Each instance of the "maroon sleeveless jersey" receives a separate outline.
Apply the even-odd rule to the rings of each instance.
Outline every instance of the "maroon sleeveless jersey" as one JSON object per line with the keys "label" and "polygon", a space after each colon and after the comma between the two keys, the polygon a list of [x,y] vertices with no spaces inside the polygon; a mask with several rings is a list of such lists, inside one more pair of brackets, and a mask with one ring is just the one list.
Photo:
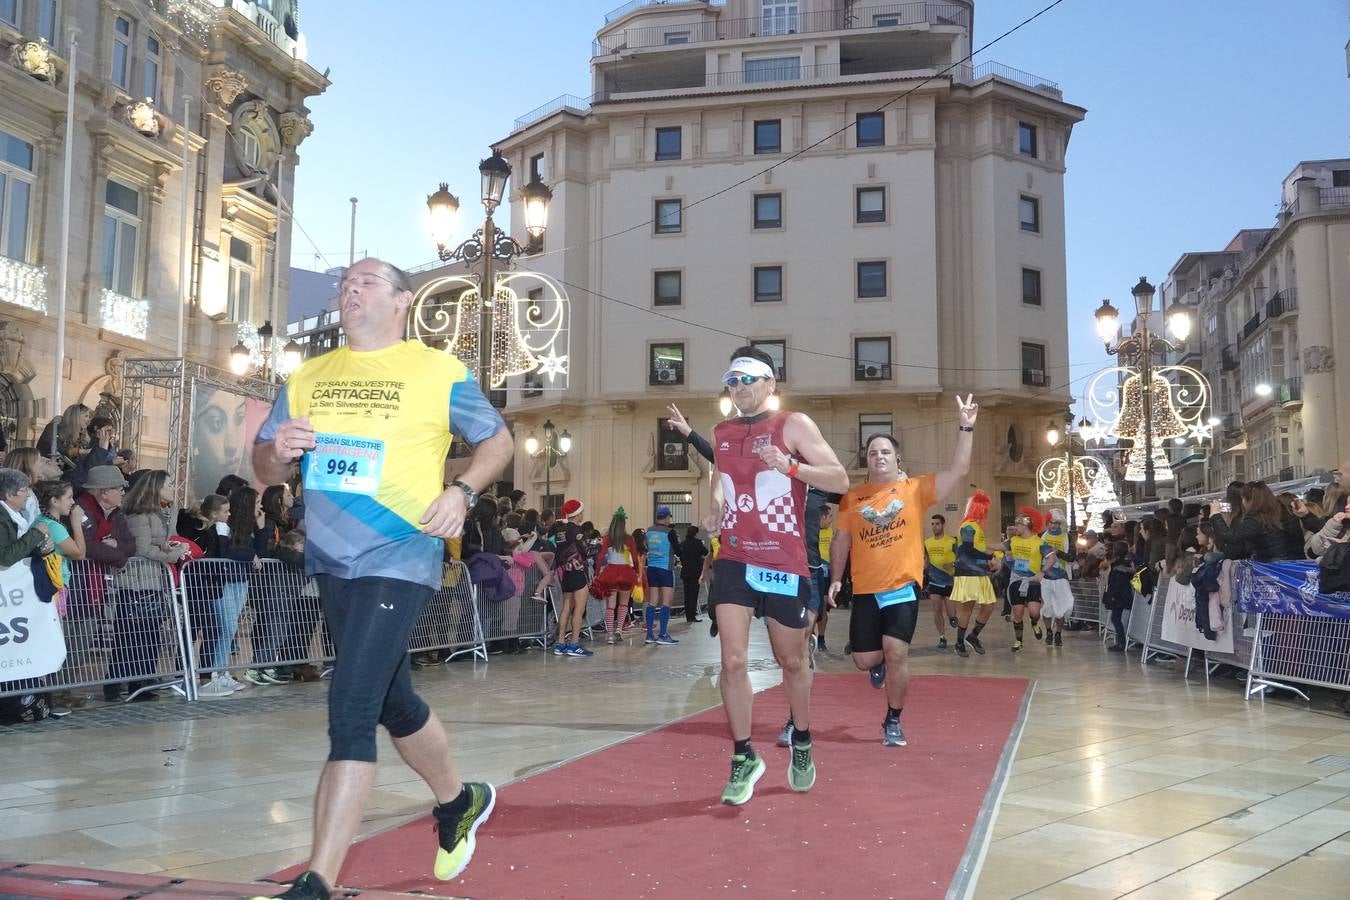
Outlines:
{"label": "maroon sleeveless jersey", "polygon": [[772,444],[788,454],[782,431],[791,413],[780,410],[752,423],[739,419],[726,420],[714,428],[712,441],[724,497],[720,558],[807,577],[809,573],[804,536],[806,484],[768,467],[760,459],[756,450]]}

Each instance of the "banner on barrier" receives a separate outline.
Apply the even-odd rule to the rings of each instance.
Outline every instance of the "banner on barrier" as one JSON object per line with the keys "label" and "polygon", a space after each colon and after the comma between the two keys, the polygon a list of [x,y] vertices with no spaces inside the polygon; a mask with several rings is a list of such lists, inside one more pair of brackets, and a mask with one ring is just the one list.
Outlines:
{"label": "banner on barrier", "polygon": [[16,564],[0,570],[0,683],[43,677],[59,670],[65,661],[67,650],[64,636],[55,603],[40,601],[36,593],[29,561],[25,559]]}
{"label": "banner on barrier", "polygon": [[1235,587],[1238,605],[1244,612],[1272,614],[1326,617],[1350,620],[1350,593],[1326,594],[1320,593],[1320,571],[1315,561],[1295,561],[1266,563],[1243,561],[1235,564]]}
{"label": "banner on barrier", "polygon": [[1217,634],[1217,640],[1210,641],[1195,627],[1196,603],[1194,586],[1187,584],[1183,585],[1173,579],[1166,593],[1161,635],[1165,642],[1212,652],[1232,654],[1234,650],[1234,639],[1232,629],[1232,609],[1221,608],[1222,621],[1210,623]]}

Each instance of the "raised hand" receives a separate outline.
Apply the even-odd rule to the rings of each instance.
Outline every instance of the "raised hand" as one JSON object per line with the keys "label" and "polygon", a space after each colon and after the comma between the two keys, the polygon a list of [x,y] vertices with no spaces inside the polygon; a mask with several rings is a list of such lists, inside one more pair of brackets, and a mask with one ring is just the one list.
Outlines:
{"label": "raised hand", "polygon": [[964,400],[959,394],[956,398],[958,402],[959,412],[959,419],[961,427],[973,427],[976,422],[979,410],[979,404],[973,401],[973,394],[969,394]]}
{"label": "raised hand", "polygon": [[692,431],[692,428],[676,405],[672,403],[668,408],[670,413],[669,424],[687,438]]}

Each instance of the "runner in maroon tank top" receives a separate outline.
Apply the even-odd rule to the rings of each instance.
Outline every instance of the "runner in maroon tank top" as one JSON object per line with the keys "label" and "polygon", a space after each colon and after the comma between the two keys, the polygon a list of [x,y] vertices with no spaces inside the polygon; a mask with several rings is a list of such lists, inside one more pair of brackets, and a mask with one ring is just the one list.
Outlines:
{"label": "runner in maroon tank top", "polygon": [[709,532],[721,531],[721,553],[712,568],[709,608],[720,643],[722,668],[719,684],[734,746],[730,779],[722,795],[722,802],[735,805],[746,803],[767,766],[751,747],[752,690],[746,666],[749,631],[753,616],[766,619],[775,656],[780,660],[794,724],[788,782],[793,791],[808,791],[815,781],[809,718],[811,678],[801,629],[807,627],[807,605],[811,590],[804,539],[806,486],[841,494],[849,487],[848,475],[810,417],[799,413],[770,411],[769,399],[777,388],[772,360],[764,351],[744,346],[732,354],[731,366],[723,378],[740,416],[717,425],[711,439],[720,478],[714,482],[713,510],[703,523]]}

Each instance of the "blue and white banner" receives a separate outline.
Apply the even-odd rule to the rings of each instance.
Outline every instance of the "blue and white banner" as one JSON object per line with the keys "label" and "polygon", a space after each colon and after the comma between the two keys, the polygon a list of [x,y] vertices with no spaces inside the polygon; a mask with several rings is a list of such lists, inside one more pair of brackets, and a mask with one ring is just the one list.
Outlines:
{"label": "blue and white banner", "polygon": [[1328,617],[1350,620],[1350,593],[1324,594],[1320,592],[1320,569],[1315,561],[1295,561],[1268,563],[1241,561],[1234,564],[1234,588],[1238,607],[1244,612],[1289,615]]}
{"label": "blue and white banner", "polygon": [[16,564],[0,570],[0,683],[46,676],[60,669],[66,658],[67,649],[55,602],[40,602],[35,589],[29,560],[25,559]]}

